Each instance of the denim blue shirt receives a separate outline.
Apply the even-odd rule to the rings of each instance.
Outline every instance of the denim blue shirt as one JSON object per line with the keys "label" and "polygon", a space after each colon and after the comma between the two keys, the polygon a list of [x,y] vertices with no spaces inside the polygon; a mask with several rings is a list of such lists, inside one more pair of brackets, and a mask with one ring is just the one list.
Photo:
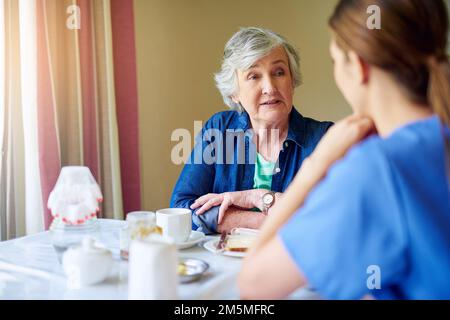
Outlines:
{"label": "denim blue shirt", "polygon": [[[196,139],[196,143],[188,161],[185,165],[175,186],[169,206],[176,208],[189,208],[194,202],[198,198],[209,193],[221,193],[248,190],[253,189],[256,155],[257,149],[252,139],[253,133],[247,112],[225,111],[214,115],[209,119]],[[310,155],[323,135],[332,124],[331,122],[320,122],[303,116],[293,107],[289,119],[288,134],[279,155],[272,181],[271,190],[275,192],[284,192],[294,178],[304,159]],[[214,207],[198,217],[195,213],[198,209],[193,212],[193,229],[209,234],[217,232],[218,207]]]}

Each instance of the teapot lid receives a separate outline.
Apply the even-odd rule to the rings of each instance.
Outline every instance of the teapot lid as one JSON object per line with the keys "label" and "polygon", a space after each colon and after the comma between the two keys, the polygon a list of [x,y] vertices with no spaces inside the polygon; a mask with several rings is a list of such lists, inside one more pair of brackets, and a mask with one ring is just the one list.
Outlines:
{"label": "teapot lid", "polygon": [[111,255],[111,253],[108,249],[101,247],[96,244],[95,239],[90,236],[85,236],[87,237],[84,237],[80,246],[77,246],[70,249],[72,252],[76,252],[79,254],[86,254],[93,255],[91,254],[100,255]]}

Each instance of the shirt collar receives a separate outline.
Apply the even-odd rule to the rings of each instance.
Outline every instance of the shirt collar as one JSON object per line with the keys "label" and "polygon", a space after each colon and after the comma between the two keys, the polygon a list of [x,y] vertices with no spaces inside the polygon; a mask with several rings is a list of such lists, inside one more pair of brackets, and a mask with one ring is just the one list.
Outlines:
{"label": "shirt collar", "polygon": [[[293,107],[290,114],[289,119],[289,123],[288,134],[286,139],[295,142],[298,146],[302,147],[306,147],[305,134],[306,129],[305,128],[305,120],[301,114],[297,111],[295,107]],[[243,111],[244,112],[239,112],[239,122],[244,130],[250,129],[250,120],[249,116],[247,112]]]}
{"label": "shirt collar", "polygon": [[302,147],[306,147],[306,139],[305,141],[306,133],[306,129],[305,120],[303,116],[297,111],[295,107],[293,107],[291,113],[290,113],[288,133],[287,138],[286,140],[290,140],[295,142],[298,146]]}

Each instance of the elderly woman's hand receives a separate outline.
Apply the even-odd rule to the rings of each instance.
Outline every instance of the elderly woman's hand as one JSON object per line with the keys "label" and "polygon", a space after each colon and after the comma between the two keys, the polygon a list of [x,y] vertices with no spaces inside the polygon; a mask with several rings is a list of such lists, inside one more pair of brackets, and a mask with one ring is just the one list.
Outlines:
{"label": "elderly woman's hand", "polygon": [[240,191],[232,192],[228,192],[220,194],[208,194],[203,196],[199,198],[191,205],[190,209],[195,209],[200,208],[196,213],[197,215],[201,215],[212,207],[220,205],[219,212],[218,220],[218,224],[220,224],[228,208],[232,206],[244,209],[250,209],[257,208],[261,209],[261,199],[264,194],[268,192],[268,190],[262,189],[256,189],[252,190]]}
{"label": "elderly woman's hand", "polygon": [[358,114],[354,114],[341,120],[331,127],[319,143],[310,157],[316,165],[314,166],[319,166],[324,174],[338,160],[343,157],[352,146],[358,143],[372,133],[375,132],[374,124],[370,118]]}

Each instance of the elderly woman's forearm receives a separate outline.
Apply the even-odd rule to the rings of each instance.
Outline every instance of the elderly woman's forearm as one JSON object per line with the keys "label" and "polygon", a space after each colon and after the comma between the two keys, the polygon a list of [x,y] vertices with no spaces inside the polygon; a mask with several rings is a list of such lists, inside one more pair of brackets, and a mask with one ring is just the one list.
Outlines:
{"label": "elderly woman's forearm", "polygon": [[226,232],[230,232],[234,228],[239,227],[244,228],[259,229],[263,223],[266,218],[265,214],[250,211],[246,211],[240,210],[234,208],[230,208],[226,213],[222,221],[218,226],[217,230],[221,233]]}

